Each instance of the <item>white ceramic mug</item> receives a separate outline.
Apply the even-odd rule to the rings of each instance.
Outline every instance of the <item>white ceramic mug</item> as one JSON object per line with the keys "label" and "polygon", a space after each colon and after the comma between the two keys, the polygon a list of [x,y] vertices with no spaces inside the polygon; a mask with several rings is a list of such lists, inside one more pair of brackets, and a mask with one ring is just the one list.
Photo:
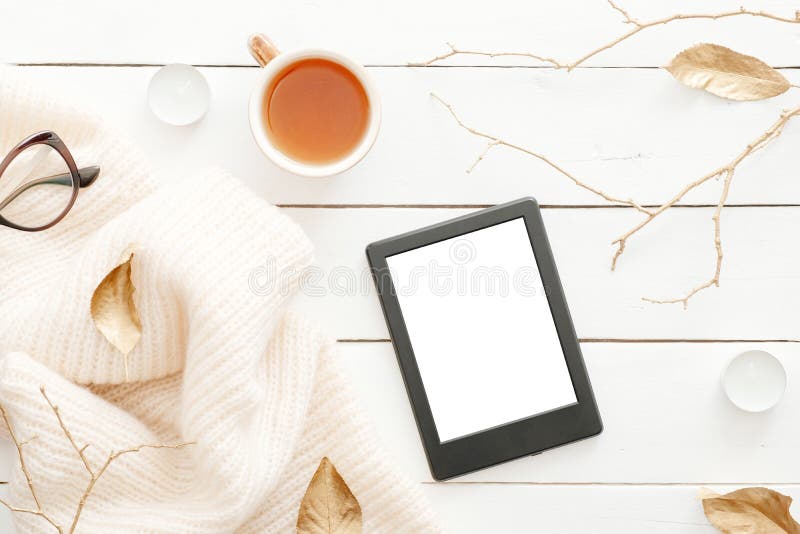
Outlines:
{"label": "white ceramic mug", "polygon": [[[278,166],[297,175],[309,177],[323,177],[338,174],[352,167],[364,157],[375,142],[380,127],[381,117],[380,99],[376,88],[363,66],[343,55],[329,50],[315,48],[303,49],[287,52],[280,52],[266,36],[257,33],[248,39],[248,49],[262,67],[249,99],[249,119],[251,131],[257,144],[264,154]],[[344,67],[356,77],[364,89],[368,100],[369,108],[369,119],[365,133],[359,144],[350,153],[335,161],[322,164],[316,164],[299,161],[290,157],[279,150],[268,136],[263,120],[264,114],[264,95],[270,88],[276,77],[282,73],[285,68],[301,60],[317,58],[334,62]]]}

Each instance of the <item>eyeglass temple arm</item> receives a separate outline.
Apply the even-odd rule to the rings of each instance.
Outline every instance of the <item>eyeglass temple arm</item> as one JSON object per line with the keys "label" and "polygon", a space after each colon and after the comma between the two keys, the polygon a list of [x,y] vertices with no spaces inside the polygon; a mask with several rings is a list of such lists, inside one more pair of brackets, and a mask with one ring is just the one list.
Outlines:
{"label": "eyeglass temple arm", "polygon": [[[72,177],[70,173],[62,173],[33,180],[20,186],[10,193],[0,204],[0,211],[26,191],[33,187],[41,185],[60,185],[72,187]],[[94,183],[100,174],[100,166],[91,166],[78,169],[79,179],[80,180],[79,187],[84,188],[88,187]]]}

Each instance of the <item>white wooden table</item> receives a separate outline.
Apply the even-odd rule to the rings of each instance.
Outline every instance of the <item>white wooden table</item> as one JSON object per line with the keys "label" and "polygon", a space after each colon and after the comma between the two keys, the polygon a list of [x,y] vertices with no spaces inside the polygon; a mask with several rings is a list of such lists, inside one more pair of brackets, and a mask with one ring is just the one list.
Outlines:
{"label": "white wooden table", "polygon": [[[368,279],[347,296],[299,297],[297,306],[320,320],[340,341],[341,355],[387,448],[407,475],[418,481],[451,532],[594,532],[711,532],[695,494],[701,485],[724,491],[745,485],[766,485],[800,498],[800,345],[790,341],[800,338],[800,182],[798,178],[800,126],[791,123],[781,138],[740,166],[723,219],[724,264],[720,286],[693,298],[688,309],[644,303],[640,296],[676,297],[713,274],[712,215],[721,184],[707,183],[630,243],[616,273],[608,271],[613,239],[641,217],[632,209],[611,207],[538,162],[501,148],[491,153],[472,175],[464,172],[484,145],[459,128],[429,93],[432,89],[450,101],[471,124],[547,154],[583,179],[618,196],[652,204],[665,200],[681,185],[730,159],[800,98],[798,89],[764,102],[732,103],[679,85],[660,67],[681,49],[700,41],[715,42],[764,59],[799,84],[800,26],[741,17],[720,21],[685,21],[649,30],[567,74],[521,59],[458,58],[432,68],[409,68],[405,64],[442,53],[448,40],[462,47],[530,51],[572,60],[627,29],[603,0],[567,0],[560,2],[407,0],[403,2],[231,0],[221,3],[143,0],[134,3],[97,0],[0,3],[0,61],[18,64],[35,77],[61,88],[123,128],[167,171],[223,165],[247,182],[259,194],[282,207],[305,228],[316,245],[318,264],[328,273],[337,266],[366,270],[363,249],[368,242],[495,203],[533,194],[541,204],[605,425],[600,437],[443,483],[431,481],[377,300]],[[259,153],[248,131],[246,103],[256,69],[244,46],[253,31],[265,31],[284,49],[317,45],[344,51],[368,65],[383,95],[384,122],[377,143],[365,161],[346,174],[327,180],[301,179],[280,171]],[[719,386],[719,375],[732,355],[753,347],[768,350],[784,361],[789,379],[786,397],[773,411],[760,415],[742,413],[728,403]],[[146,84],[159,65],[172,62],[198,64],[210,83],[213,101],[208,116],[194,127],[176,128],[160,124],[145,107]],[[641,20],[682,13],[729,10],[733,5],[724,0],[632,0],[624,5]],[[777,0],[746,5],[792,16],[798,4]],[[13,528],[3,514],[2,532]]]}

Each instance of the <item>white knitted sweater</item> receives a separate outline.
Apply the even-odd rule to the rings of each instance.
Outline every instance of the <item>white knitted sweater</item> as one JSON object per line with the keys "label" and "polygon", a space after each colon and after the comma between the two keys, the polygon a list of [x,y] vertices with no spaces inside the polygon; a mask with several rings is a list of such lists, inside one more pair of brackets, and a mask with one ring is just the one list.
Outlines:
{"label": "white knitted sweater", "polygon": [[[0,399],[21,439],[37,437],[23,448],[45,511],[67,528],[89,477],[39,391],[43,384],[79,444],[88,444],[88,459],[98,467],[110,452],[143,443],[197,441],[196,445],[178,450],[146,450],[118,459],[99,481],[81,516],[77,532],[292,532],[303,493],[322,456],[330,457],[362,505],[365,532],[426,532],[438,530],[417,488],[399,474],[377,447],[346,379],[337,367],[335,346],[301,318],[284,312],[287,294],[257,295],[248,288],[249,272],[272,257],[278,272],[298,272],[312,260],[310,242],[294,222],[218,169],[180,179],[155,178],[141,155],[96,118],[53,101],[51,86],[45,95],[22,84],[16,72],[0,71],[0,152],[4,153],[27,134],[51,128],[63,138],[79,165],[101,165],[102,175],[91,188],[83,190],[68,217],[48,232],[30,234],[0,227],[0,355]],[[124,383],[123,358],[96,329],[90,317],[91,293],[131,244],[135,246],[132,277],[144,335],[129,357],[130,383]],[[34,507],[19,467],[11,477],[10,502],[19,507]],[[17,513],[14,518],[20,532],[55,532],[41,517]]]}

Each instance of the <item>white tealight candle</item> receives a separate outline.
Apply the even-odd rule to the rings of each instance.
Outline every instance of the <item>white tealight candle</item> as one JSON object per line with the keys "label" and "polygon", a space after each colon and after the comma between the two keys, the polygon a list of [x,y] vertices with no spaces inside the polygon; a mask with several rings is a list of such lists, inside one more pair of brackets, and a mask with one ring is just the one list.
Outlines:
{"label": "white tealight candle", "polygon": [[761,350],[751,350],[738,355],[730,363],[726,369],[722,381],[723,389],[732,403],[743,410],[751,412],[760,412],[770,409],[779,402],[784,393],[786,385],[786,374],[784,368],[778,359],[769,353]]}
{"label": "white tealight candle", "polygon": [[161,120],[169,124],[178,126],[187,125],[197,121],[203,117],[208,110],[210,98],[210,91],[207,81],[200,71],[191,65],[177,64],[170,64],[159,69],[151,79],[148,88],[148,103],[153,113]]}

